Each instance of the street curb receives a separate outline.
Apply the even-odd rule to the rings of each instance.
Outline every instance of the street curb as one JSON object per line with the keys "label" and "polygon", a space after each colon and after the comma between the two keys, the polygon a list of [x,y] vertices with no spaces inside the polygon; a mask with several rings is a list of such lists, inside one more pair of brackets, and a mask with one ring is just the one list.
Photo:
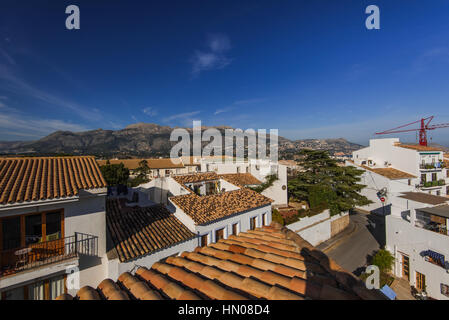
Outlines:
{"label": "street curb", "polygon": [[325,253],[329,251],[333,248],[338,245],[345,240],[351,235],[354,233],[357,228],[356,223],[353,224],[353,229],[350,231],[348,233],[338,240],[331,244],[327,247],[326,248],[321,250],[321,251]]}

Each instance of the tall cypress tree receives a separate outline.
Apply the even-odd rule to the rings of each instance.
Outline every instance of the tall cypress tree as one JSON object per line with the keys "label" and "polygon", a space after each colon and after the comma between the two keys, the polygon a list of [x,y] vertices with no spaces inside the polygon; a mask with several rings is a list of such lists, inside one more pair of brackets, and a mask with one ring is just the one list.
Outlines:
{"label": "tall cypress tree", "polygon": [[361,175],[363,171],[351,166],[338,166],[336,160],[330,158],[327,151],[305,149],[300,152],[300,157],[299,164],[302,168],[295,178],[289,181],[288,185],[290,194],[298,200],[308,202],[311,209],[322,208],[329,208],[332,215],[354,208],[354,206],[363,206],[372,202],[359,193],[366,185],[359,184]]}

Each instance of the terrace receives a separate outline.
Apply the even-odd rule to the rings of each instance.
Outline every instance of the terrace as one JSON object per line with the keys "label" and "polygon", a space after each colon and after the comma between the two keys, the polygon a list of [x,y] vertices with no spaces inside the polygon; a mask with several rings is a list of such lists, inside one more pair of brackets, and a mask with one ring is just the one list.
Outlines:
{"label": "terrace", "polygon": [[58,239],[46,241],[39,241],[26,246],[15,247],[14,239],[3,244],[3,248],[14,247],[11,249],[5,249],[0,251],[0,278],[36,268],[43,266],[52,264],[78,257],[80,255],[97,256],[98,252],[98,237],[82,233],[76,232],[74,235]]}
{"label": "terrace", "polygon": [[424,229],[441,234],[445,235],[449,235],[448,230],[449,206],[448,204],[433,207],[423,208],[416,210],[416,217],[415,226]]}

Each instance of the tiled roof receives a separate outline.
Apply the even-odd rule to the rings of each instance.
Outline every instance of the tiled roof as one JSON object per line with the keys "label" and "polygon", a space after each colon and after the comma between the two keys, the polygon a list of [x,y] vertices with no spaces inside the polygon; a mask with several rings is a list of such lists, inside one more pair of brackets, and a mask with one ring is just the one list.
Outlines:
{"label": "tiled roof", "polygon": [[387,178],[392,180],[397,179],[410,179],[415,178],[417,177],[413,175],[406,172],[404,172],[394,168],[373,168],[363,165],[358,165],[352,160],[346,160],[350,163],[354,164],[359,167],[360,167],[369,171],[371,171],[383,176],[387,177]]}
{"label": "tiled roof", "polygon": [[108,230],[119,258],[121,262],[131,260],[193,238],[196,236],[162,205],[156,205],[151,207],[139,208],[122,207],[119,201],[115,199],[107,201],[106,218]]}
{"label": "tiled roof", "polygon": [[173,176],[173,180],[174,178],[179,184],[183,185],[187,183],[192,183],[204,181],[208,181],[219,180],[219,176],[214,172],[208,172],[204,173],[198,173],[186,175],[177,176]]}
{"label": "tiled roof", "polygon": [[262,183],[261,181],[256,178],[250,173],[235,173],[233,174],[220,174],[219,177],[239,187],[243,187],[249,185],[257,185]]}
{"label": "tiled roof", "polygon": [[366,169],[374,172],[378,174],[386,177],[393,180],[396,179],[402,179],[415,178],[417,177],[413,175],[406,172],[401,171],[394,168],[372,168],[365,166],[361,166]]}
{"label": "tiled roof", "polygon": [[272,200],[256,192],[246,188],[235,190],[212,195],[199,196],[193,193],[185,195],[170,197],[170,200],[192,218],[197,225],[206,224],[216,220],[251,209],[271,204]]}
{"label": "tiled roof", "polygon": [[[109,164],[118,164],[123,163],[125,167],[131,170],[135,170],[139,167],[139,163],[143,160],[146,160],[150,169],[163,169],[180,168],[184,168],[184,166],[180,159],[175,159],[168,158],[164,159],[127,159],[109,160]],[[108,160],[96,160],[100,166],[106,164]]]}
{"label": "tiled roof", "polygon": [[[172,299],[183,300],[195,300],[202,299],[225,300],[265,299],[274,300],[295,300],[314,299],[331,300],[386,299],[376,290],[368,290],[362,281],[344,270],[330,258],[312,246],[295,233],[277,224],[242,233],[202,248],[196,248],[194,252],[184,252],[179,256],[172,256],[155,263],[149,268],[140,266],[133,276],[129,271],[121,274],[116,283],[109,279],[103,280],[97,288],[83,287],[77,293],[75,299],[86,300],[104,299],[113,300],[126,300],[130,299],[147,300]],[[65,294],[58,297],[57,300],[65,300],[72,299],[71,295]]]}
{"label": "tiled roof", "polygon": [[394,145],[396,146],[409,149],[420,151],[442,151],[442,149],[433,147],[417,145],[409,145],[398,143]]}
{"label": "tiled roof", "polygon": [[446,197],[439,196],[433,195],[427,193],[419,192],[404,192],[398,197],[402,198],[422,203],[434,205],[437,205],[446,203],[449,199]]}
{"label": "tiled roof", "polygon": [[40,157],[18,158],[0,158],[0,204],[9,204],[19,202],[24,202],[68,197],[78,195],[79,189],[90,189],[106,187],[106,183],[93,157],[83,156],[76,157]]}

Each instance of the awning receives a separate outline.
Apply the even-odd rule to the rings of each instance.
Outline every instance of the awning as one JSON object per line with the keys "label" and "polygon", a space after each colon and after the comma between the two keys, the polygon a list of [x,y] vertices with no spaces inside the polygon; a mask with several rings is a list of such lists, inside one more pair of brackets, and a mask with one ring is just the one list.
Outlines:
{"label": "awning", "polygon": [[432,258],[432,259],[436,261],[440,261],[442,265],[445,265],[445,256],[441,254],[431,250],[427,250],[422,252],[421,253],[421,254],[424,258],[424,256],[428,256]]}
{"label": "awning", "polygon": [[388,285],[384,285],[380,291],[389,299],[391,300],[395,300],[396,296],[396,294]]}

